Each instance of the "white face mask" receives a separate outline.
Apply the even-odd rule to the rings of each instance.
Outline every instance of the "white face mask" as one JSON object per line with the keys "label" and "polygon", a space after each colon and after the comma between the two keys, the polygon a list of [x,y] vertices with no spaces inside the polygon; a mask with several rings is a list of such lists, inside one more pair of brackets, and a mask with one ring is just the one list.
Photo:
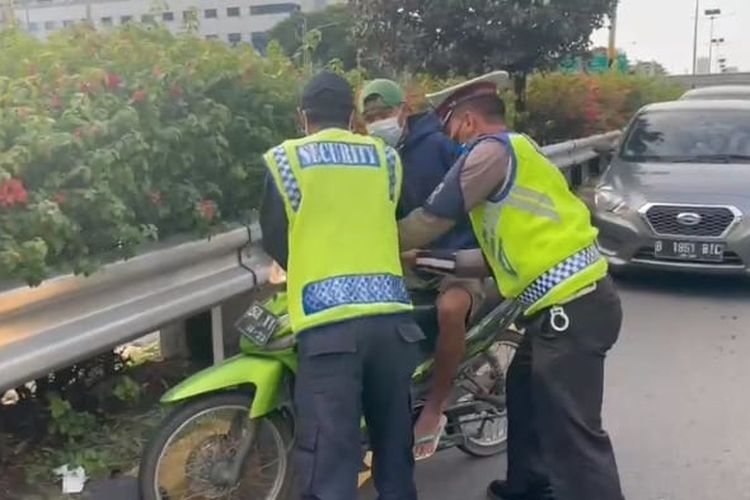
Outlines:
{"label": "white face mask", "polygon": [[391,117],[368,124],[367,127],[368,133],[373,136],[380,138],[387,144],[393,147],[397,145],[403,134],[403,128],[399,123],[398,117]]}

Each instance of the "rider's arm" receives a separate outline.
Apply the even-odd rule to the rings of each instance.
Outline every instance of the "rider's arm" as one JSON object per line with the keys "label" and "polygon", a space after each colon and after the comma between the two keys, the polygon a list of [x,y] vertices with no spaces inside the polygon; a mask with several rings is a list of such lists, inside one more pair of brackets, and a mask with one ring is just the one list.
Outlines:
{"label": "rider's arm", "polygon": [[260,224],[263,235],[263,249],[285,270],[287,269],[288,259],[288,220],[283,201],[274,181],[271,175],[267,174],[265,182],[265,186],[261,204],[260,215]]}
{"label": "rider's arm", "polygon": [[456,164],[447,174],[443,182],[431,195],[424,207],[416,209],[399,222],[399,234],[402,251],[424,247],[447,232],[454,226],[455,222],[503,186],[511,165],[511,157],[505,146],[496,140],[486,140],[473,148],[464,162]]}
{"label": "rider's arm", "polygon": [[414,257],[413,266],[420,270],[430,272],[437,274],[444,274],[453,275],[460,278],[485,278],[493,275],[481,249],[480,248],[455,251],[443,250],[430,250],[416,251]]}

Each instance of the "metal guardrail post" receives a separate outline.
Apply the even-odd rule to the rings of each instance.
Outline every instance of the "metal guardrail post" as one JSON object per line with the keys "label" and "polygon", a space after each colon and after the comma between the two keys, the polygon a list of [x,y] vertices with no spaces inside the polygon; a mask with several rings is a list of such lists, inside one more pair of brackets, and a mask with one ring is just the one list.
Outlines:
{"label": "metal guardrail post", "polygon": [[223,322],[222,311],[222,305],[217,305],[211,309],[211,333],[213,357],[214,364],[217,364],[221,362],[225,359]]}

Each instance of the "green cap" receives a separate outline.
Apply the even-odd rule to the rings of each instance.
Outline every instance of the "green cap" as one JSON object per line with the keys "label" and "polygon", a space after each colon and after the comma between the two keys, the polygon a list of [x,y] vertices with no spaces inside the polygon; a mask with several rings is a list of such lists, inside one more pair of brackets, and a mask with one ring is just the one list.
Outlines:
{"label": "green cap", "polygon": [[380,96],[383,102],[390,108],[395,108],[405,103],[405,94],[402,88],[394,81],[386,79],[376,79],[367,83],[362,90],[359,97],[358,106],[360,112],[364,112],[365,105],[365,101],[369,98],[375,95]]}

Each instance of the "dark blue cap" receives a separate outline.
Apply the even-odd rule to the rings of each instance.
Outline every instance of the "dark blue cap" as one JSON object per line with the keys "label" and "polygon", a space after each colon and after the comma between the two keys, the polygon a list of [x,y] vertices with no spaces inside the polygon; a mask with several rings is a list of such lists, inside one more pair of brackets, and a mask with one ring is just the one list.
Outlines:
{"label": "dark blue cap", "polygon": [[323,110],[338,109],[345,110],[350,114],[354,109],[354,94],[352,89],[346,79],[332,72],[326,71],[320,73],[310,80],[303,90],[301,105],[302,110]]}

